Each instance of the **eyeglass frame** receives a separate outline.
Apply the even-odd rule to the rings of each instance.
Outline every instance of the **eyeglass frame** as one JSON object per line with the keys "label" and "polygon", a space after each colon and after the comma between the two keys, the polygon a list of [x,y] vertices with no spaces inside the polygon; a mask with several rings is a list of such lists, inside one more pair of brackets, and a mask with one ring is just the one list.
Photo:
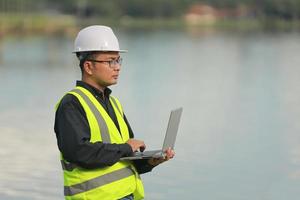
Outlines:
{"label": "eyeglass frame", "polygon": [[118,65],[121,66],[122,64],[123,58],[119,57],[118,59],[114,60],[107,60],[109,61],[100,60],[88,59],[85,61],[89,61],[99,63],[107,63],[109,67],[113,69],[114,68]]}

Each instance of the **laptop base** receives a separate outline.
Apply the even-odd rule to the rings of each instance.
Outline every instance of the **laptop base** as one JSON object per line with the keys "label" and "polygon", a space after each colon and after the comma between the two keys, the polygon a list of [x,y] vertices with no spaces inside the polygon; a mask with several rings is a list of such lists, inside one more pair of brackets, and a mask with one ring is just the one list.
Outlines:
{"label": "laptop base", "polygon": [[152,150],[150,151],[138,152],[134,152],[132,156],[124,157],[120,158],[120,160],[131,160],[144,159],[157,158],[161,158],[165,156],[163,152],[161,151],[163,150]]}

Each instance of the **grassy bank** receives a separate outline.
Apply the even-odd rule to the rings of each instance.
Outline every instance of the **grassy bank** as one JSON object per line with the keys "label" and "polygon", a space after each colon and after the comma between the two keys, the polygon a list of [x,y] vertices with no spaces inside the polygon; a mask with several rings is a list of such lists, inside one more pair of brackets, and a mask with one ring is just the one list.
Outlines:
{"label": "grassy bank", "polygon": [[127,17],[124,17],[120,19],[93,18],[87,19],[79,19],[73,16],[65,15],[51,15],[33,14],[21,15],[15,14],[5,15],[1,14],[0,17],[0,35],[11,34],[33,34],[31,33],[74,35],[80,27],[81,27],[93,24],[104,24],[112,26],[118,26],[132,28],[140,28],[144,29],[151,28],[180,28],[191,27],[200,28],[223,29],[256,30],[256,29],[263,30],[265,29],[270,30],[300,30],[300,20],[294,21],[286,21],[278,19],[238,19],[240,20],[233,19],[219,20],[212,23],[197,23],[192,25],[188,23],[181,18],[173,19],[163,19],[159,18],[155,19],[139,19]]}
{"label": "grassy bank", "polygon": [[73,32],[76,25],[76,21],[74,17],[65,15],[55,15],[47,16],[40,14],[27,14],[23,15],[17,14],[0,14],[0,35],[11,34],[28,34],[37,33],[54,34],[52,33],[59,34],[69,34]]}

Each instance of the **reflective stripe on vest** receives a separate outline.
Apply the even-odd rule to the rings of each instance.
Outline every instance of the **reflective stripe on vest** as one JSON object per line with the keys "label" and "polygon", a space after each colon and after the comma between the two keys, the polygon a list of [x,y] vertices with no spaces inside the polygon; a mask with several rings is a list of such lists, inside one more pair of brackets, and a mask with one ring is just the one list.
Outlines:
{"label": "reflective stripe on vest", "polygon": [[111,103],[112,101],[114,105],[122,116],[123,116],[123,112],[121,111],[117,102],[115,98],[113,97],[109,98],[111,99]]}
{"label": "reflective stripe on vest", "polygon": [[70,186],[65,186],[64,188],[64,192],[65,196],[70,196],[75,195],[79,193],[88,191],[101,186],[111,183],[120,179],[122,179],[132,175],[134,175],[134,173],[130,167],[125,167],[127,168],[120,169],[93,179],[89,180],[85,182]]}
{"label": "reflective stripe on vest", "polygon": [[86,94],[85,94],[79,89],[75,89],[70,92],[74,92],[80,95],[88,105],[95,116],[98,123],[101,128],[101,134],[102,142],[107,143],[111,143],[110,137],[109,135],[108,128],[105,121],[98,110],[97,109],[93,103]]}

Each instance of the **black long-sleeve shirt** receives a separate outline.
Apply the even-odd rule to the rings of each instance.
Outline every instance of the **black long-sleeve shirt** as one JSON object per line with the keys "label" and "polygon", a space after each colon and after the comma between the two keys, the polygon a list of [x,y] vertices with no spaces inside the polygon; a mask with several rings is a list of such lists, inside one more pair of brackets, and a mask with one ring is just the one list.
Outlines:
{"label": "black long-sleeve shirt", "polygon": [[[84,168],[90,169],[110,166],[118,162],[120,158],[132,154],[132,150],[130,145],[126,143],[124,144],[112,144],[99,142],[93,143],[90,142],[90,129],[86,114],[78,99],[73,95],[67,94],[62,99],[56,112],[54,129],[56,134],[58,147],[66,160],[70,162],[75,163]],[[111,90],[107,87],[103,92],[86,83],[81,81],[77,81],[76,85],[83,87],[92,93],[106,111],[119,130],[120,130],[118,122],[115,113],[109,100],[109,95],[111,94]],[[153,166],[149,165],[146,160],[135,160],[134,164],[140,174],[148,172],[152,170]],[[130,139],[131,138],[135,137],[126,117],[124,114],[124,119],[128,127]]]}

